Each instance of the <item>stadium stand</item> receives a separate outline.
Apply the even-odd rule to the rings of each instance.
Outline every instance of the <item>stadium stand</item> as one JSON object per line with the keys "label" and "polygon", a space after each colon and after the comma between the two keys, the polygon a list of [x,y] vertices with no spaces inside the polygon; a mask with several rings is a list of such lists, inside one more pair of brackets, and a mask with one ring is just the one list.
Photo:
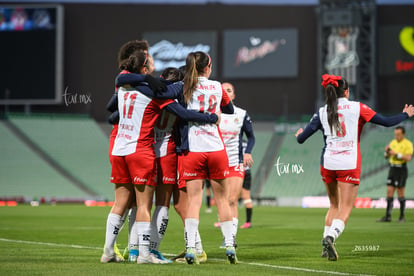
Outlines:
{"label": "stadium stand", "polygon": [[[361,180],[361,184],[358,195],[361,197],[373,197],[371,198],[385,197],[386,191],[386,181],[388,173],[388,162],[383,155],[385,146],[394,138],[393,128],[387,128],[375,126],[370,128],[365,129],[365,133],[361,140],[361,159],[362,163]],[[413,160],[407,163],[409,174],[407,181],[406,198],[414,198],[414,186],[414,163]],[[412,137],[414,136],[409,129],[406,136],[409,140],[413,141]]]}
{"label": "stadium stand", "polygon": [[[113,199],[113,185],[109,183],[110,171],[110,166],[108,158],[108,139],[93,119],[84,116],[50,115],[33,115],[29,117],[20,115],[10,115],[8,121],[13,125],[39,149],[43,153],[50,158],[54,164],[72,180],[72,184],[84,191],[90,198],[109,199]],[[69,193],[68,196],[74,195]]]}
{"label": "stadium stand", "polygon": [[[52,197],[57,198],[113,199],[113,185],[109,183],[110,169],[108,158],[108,136],[96,122],[88,117],[77,115],[36,115],[26,116],[12,113],[7,121],[0,121],[0,140],[8,142],[1,144],[0,178],[2,186],[0,197],[15,197],[22,196],[28,198]],[[252,154],[255,163],[251,169],[253,178],[252,196],[256,198],[299,198],[305,196],[325,196],[326,192],[319,175],[319,161],[322,144],[321,133],[315,134],[302,145],[298,144],[291,129],[284,131],[276,131],[268,124],[258,125],[255,131],[256,143]],[[392,129],[378,127],[366,126],[361,139],[362,175],[358,197],[380,198],[385,196],[385,183],[388,172],[387,160],[383,158],[383,148],[393,137]],[[408,165],[410,174],[407,181],[406,198],[414,198],[414,164],[412,160]],[[412,130],[407,130],[407,138],[412,139]]]}
{"label": "stadium stand", "polygon": [[[325,190],[321,183],[319,173],[319,160],[322,143],[321,134],[316,134],[310,138],[306,143],[302,145],[298,144],[293,133],[279,134],[283,136],[283,141],[272,163],[273,168],[263,188],[260,193],[260,197],[300,197],[306,195],[319,195]],[[300,168],[304,169],[302,172]]]}
{"label": "stadium stand", "polygon": [[61,198],[73,197],[74,198],[82,198],[87,196],[87,194],[73,185],[70,181],[65,178],[55,170],[43,159],[15,136],[5,124],[3,121],[0,121],[0,140],[3,141],[0,145],[0,149],[2,154],[2,158],[0,158],[0,170],[1,188],[0,197],[24,197],[30,200],[34,198],[48,197]]}
{"label": "stadium stand", "polygon": [[[320,132],[314,135],[301,145],[297,143],[293,133],[281,134],[283,141],[277,151],[275,159],[270,161],[274,166],[273,170],[269,173],[264,184],[261,188],[257,197],[292,197],[315,196],[325,196],[326,192],[321,180],[319,170],[319,160],[323,144]],[[361,184],[358,195],[360,197],[369,197],[376,198],[385,197],[386,188],[385,184],[388,172],[388,164],[383,155],[385,145],[393,138],[393,129],[380,127],[373,127],[367,126],[365,129],[361,138],[361,157],[362,161]],[[407,181],[406,198],[414,198],[414,189],[408,188],[414,184],[414,162],[412,161],[407,164],[410,174]],[[410,139],[409,133],[406,137]],[[276,167],[279,162],[279,169]],[[300,170],[299,165],[304,170]]]}

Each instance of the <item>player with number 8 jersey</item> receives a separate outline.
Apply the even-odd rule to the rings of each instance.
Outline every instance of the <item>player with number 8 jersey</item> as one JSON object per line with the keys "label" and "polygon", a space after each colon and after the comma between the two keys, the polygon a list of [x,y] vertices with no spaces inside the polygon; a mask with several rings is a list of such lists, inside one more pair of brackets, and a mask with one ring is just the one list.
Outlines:
{"label": "player with number 8 jersey", "polygon": [[324,74],[322,84],[325,89],[326,104],[316,113],[303,131],[302,127],[296,132],[297,142],[302,143],[318,130],[323,131],[324,147],[322,151],[320,171],[330,202],[330,207],[325,217],[325,224],[322,243],[323,248],[322,255],[332,261],[336,261],[338,257],[334,244],[343,231],[351,213],[357,194],[360,181],[361,167],[360,144],[360,136],[364,125],[369,122],[385,126],[393,126],[405,120],[414,115],[414,107],[406,104],[401,114],[389,117],[385,117],[377,113],[367,106],[359,102],[349,100],[350,94],[348,82],[340,76]]}

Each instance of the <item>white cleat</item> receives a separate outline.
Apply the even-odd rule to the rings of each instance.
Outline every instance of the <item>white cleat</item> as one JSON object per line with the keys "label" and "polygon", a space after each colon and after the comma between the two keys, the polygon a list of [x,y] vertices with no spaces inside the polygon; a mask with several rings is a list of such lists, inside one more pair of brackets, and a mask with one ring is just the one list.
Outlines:
{"label": "white cleat", "polygon": [[151,253],[150,255],[146,257],[138,256],[137,260],[137,264],[168,264],[169,262],[165,260],[158,259],[155,255]]}
{"label": "white cleat", "polygon": [[116,255],[118,254],[111,255],[113,256],[108,256],[105,254],[104,253],[101,257],[100,262],[103,263],[108,263],[113,262],[117,263],[124,262],[124,259],[120,256]]}

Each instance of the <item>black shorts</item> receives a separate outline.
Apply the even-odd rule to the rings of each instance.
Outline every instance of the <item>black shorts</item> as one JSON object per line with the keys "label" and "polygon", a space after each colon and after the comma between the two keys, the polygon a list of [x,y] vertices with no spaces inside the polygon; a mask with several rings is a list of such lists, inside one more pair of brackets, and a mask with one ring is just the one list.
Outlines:
{"label": "black shorts", "polygon": [[390,167],[387,181],[387,185],[399,188],[405,187],[408,174],[408,171],[406,166],[401,166],[403,167]]}
{"label": "black shorts", "polygon": [[245,172],[243,184],[242,188],[248,190],[250,190],[251,186],[251,170],[249,169],[250,170],[245,170]]}

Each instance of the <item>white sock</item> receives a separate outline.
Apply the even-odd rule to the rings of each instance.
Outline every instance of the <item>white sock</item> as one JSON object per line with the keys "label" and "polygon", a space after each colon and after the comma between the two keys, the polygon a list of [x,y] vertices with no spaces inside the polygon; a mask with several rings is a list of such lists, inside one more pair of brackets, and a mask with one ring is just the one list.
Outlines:
{"label": "white sock", "polygon": [[114,246],[120,230],[121,224],[121,216],[110,212],[107,218],[106,229],[105,246],[105,250],[104,251],[107,256],[110,256],[114,254]]}
{"label": "white sock", "polygon": [[184,234],[185,248],[189,247],[188,246],[188,238],[185,226],[184,224]]}
{"label": "white sock", "polygon": [[231,220],[229,221],[220,222],[222,234],[224,238],[225,246],[232,246],[234,245],[233,228],[233,221]]}
{"label": "white sock", "polygon": [[327,235],[333,237],[334,239],[334,241],[338,238],[343,231],[344,231],[345,225],[344,221],[343,221],[339,219],[334,219],[330,228],[327,233]]}
{"label": "white sock", "polygon": [[139,238],[137,229],[137,225],[134,220],[134,222],[131,227],[129,235],[129,250],[133,249],[138,250],[139,246]]}
{"label": "white sock", "polygon": [[150,240],[151,230],[150,222],[136,222],[137,231],[138,235],[139,249],[139,256],[144,257],[148,257],[150,253],[150,247],[149,249],[150,244]]}
{"label": "white sock", "polygon": [[159,245],[161,242],[165,234],[166,229],[167,229],[169,218],[168,211],[168,207],[162,206],[157,206],[154,212],[151,223],[151,241],[150,248],[158,251]]}
{"label": "white sock", "polygon": [[195,243],[196,253],[198,254],[202,254],[203,250],[203,248],[200,234],[198,229],[197,228]]}
{"label": "white sock", "polygon": [[235,239],[237,234],[238,226],[238,220],[239,222],[238,218],[234,217],[233,218],[233,238]]}
{"label": "white sock", "polygon": [[[128,249],[131,249],[132,245],[137,247],[138,245],[138,238],[136,230],[136,228],[134,227],[136,219],[137,207],[135,206],[130,209],[129,208],[128,219],[128,226],[129,224],[128,233]],[[134,242],[131,242],[131,238],[132,240]]]}
{"label": "white sock", "polygon": [[328,234],[328,232],[331,226],[329,226],[325,225],[324,227],[323,238],[325,238]]}
{"label": "white sock", "polygon": [[195,242],[196,244],[196,234],[198,231],[199,220],[197,219],[191,218],[187,218],[189,219],[185,219],[185,229],[187,237],[187,248],[194,248],[196,247]]}
{"label": "white sock", "polygon": [[127,208],[121,218],[121,224],[119,233],[121,230],[122,230],[124,225],[129,212],[129,211]]}

